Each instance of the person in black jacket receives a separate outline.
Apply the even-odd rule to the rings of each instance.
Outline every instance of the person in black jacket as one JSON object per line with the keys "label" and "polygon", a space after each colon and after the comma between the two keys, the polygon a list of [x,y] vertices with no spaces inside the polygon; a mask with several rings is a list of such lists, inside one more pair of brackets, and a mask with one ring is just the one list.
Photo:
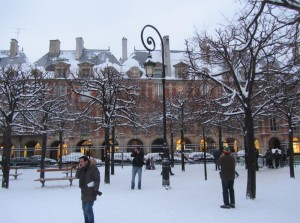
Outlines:
{"label": "person in black jacket", "polygon": [[230,155],[230,148],[226,147],[223,150],[223,154],[217,161],[217,165],[221,165],[220,177],[222,182],[223,196],[223,200],[224,204],[219,207],[223,208],[235,208],[235,198],[234,189],[235,169],[235,162],[234,158]]}
{"label": "person in black jacket", "polygon": [[132,158],[133,156],[132,167],[132,174],[131,187],[132,191],[135,187],[135,177],[138,172],[138,187],[139,191],[141,188],[142,172],[142,168],[144,164],[144,154],[140,147],[136,148],[135,148],[131,155]]}
{"label": "person in black jacket", "polygon": [[77,168],[76,174],[76,178],[80,179],[79,180],[79,186],[81,190],[82,210],[83,208],[84,218],[84,222],[87,223],[94,223],[94,216],[93,209],[94,201],[96,200],[97,194],[102,193],[97,190],[99,190],[100,182],[100,173],[96,165],[96,161],[92,160],[94,159],[89,160],[88,156],[83,156],[79,158],[79,164]]}
{"label": "person in black jacket", "polygon": [[273,155],[275,162],[275,167],[278,168],[279,167],[279,163],[281,154],[280,155],[277,149],[276,149],[275,153]]}
{"label": "person in black jacket", "polygon": [[216,172],[218,170],[220,170],[220,166],[216,165],[218,164],[216,163],[220,156],[220,151],[219,150],[215,150],[213,153],[214,158],[215,168]]}

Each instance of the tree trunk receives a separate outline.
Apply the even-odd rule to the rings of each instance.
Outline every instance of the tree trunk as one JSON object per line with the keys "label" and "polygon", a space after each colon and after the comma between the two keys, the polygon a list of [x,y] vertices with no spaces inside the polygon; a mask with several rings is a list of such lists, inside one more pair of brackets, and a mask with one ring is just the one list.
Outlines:
{"label": "tree trunk", "polygon": [[207,180],[207,173],[206,158],[206,147],[205,132],[205,128],[203,125],[203,136],[204,150],[204,170],[205,180]]}
{"label": "tree trunk", "polygon": [[172,128],[171,130],[171,167],[174,167],[174,144],[173,135]]}
{"label": "tree trunk", "polygon": [[218,136],[219,146],[219,154],[222,154],[223,150],[222,134],[222,130],[221,126],[218,126],[218,134],[219,138]]}
{"label": "tree trunk", "polygon": [[9,187],[9,179],[10,165],[10,161],[11,147],[12,147],[10,139],[11,139],[11,126],[9,125],[4,127],[3,137],[4,145],[3,152],[2,163],[3,171],[2,169],[3,174],[2,183],[2,187],[8,189]]}
{"label": "tree trunk", "polygon": [[245,124],[246,130],[247,150],[247,157],[248,169],[247,188],[246,197],[251,199],[255,199],[256,197],[256,161],[255,152],[254,139],[253,120],[250,106],[248,106],[245,110]]}
{"label": "tree trunk", "polygon": [[[45,168],[45,162],[44,162],[46,154],[47,140],[47,136],[46,129],[48,128],[46,128],[44,129],[45,133],[43,133],[42,138],[42,150],[41,161],[40,165],[42,170],[46,169]],[[40,173],[40,178],[44,178],[45,173],[43,171],[41,172]]]}
{"label": "tree trunk", "polygon": [[181,161],[182,171],[185,171],[185,160],[184,145],[184,136],[183,127],[181,127]]}
{"label": "tree trunk", "polygon": [[184,125],[183,127],[184,123],[183,125],[184,117],[184,112],[183,108],[184,108],[182,104],[181,111],[181,159],[182,167],[182,171],[185,171],[185,161],[184,146],[185,141],[184,140],[184,133],[183,129]]}
{"label": "tree trunk", "polygon": [[249,159],[246,159],[247,158],[248,150],[247,145],[248,147],[247,142],[247,140],[246,129],[247,128],[243,127],[244,141],[244,146],[245,156],[245,169],[248,169],[248,162],[247,164],[248,160]]}
{"label": "tree trunk", "polygon": [[293,135],[292,118],[292,113],[291,113],[289,114],[288,115],[288,119],[289,135],[289,141],[288,145],[289,155],[290,171],[290,176],[291,178],[295,178],[294,167],[294,159],[293,142]]}
{"label": "tree trunk", "polygon": [[109,127],[106,127],[105,130],[105,150],[104,148],[105,156],[105,171],[104,182],[108,184],[110,183],[110,155],[109,146],[110,148],[109,139]]}
{"label": "tree trunk", "polygon": [[111,161],[111,175],[114,175],[114,160],[115,144],[115,126],[112,126],[112,146]]}
{"label": "tree trunk", "polygon": [[59,169],[63,168],[62,167],[62,159],[63,147],[63,143],[62,136],[63,134],[61,130],[59,133],[59,155],[60,153],[59,158]]}

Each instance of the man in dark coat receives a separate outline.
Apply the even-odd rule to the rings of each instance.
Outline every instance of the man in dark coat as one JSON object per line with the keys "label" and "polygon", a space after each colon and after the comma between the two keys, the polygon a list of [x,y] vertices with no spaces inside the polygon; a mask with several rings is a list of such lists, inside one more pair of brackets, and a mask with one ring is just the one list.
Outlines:
{"label": "man in dark coat", "polygon": [[219,207],[223,208],[235,208],[235,198],[234,189],[235,169],[235,162],[234,158],[230,154],[230,148],[226,147],[223,150],[223,154],[217,161],[217,166],[218,164],[221,168],[220,175],[222,181],[223,197],[224,204]]}
{"label": "man in dark coat", "polygon": [[132,167],[132,174],[131,187],[132,191],[135,187],[135,177],[138,172],[138,188],[140,191],[141,187],[142,172],[142,168],[144,164],[144,154],[140,147],[136,148],[135,148],[131,155],[132,158],[133,156]]}
{"label": "man in dark coat", "polygon": [[220,167],[216,164],[218,163],[216,163],[220,156],[220,151],[218,150],[214,150],[213,154],[214,158],[215,168],[216,172],[218,170],[220,170]]}
{"label": "man in dark coat", "polygon": [[279,166],[280,159],[281,157],[281,153],[280,155],[277,148],[275,152],[273,155],[275,162],[275,167],[278,168]]}
{"label": "man in dark coat", "polygon": [[93,206],[94,202],[96,199],[98,192],[100,184],[100,173],[96,165],[96,163],[92,158],[91,162],[87,156],[83,156],[79,158],[79,164],[76,173],[76,178],[79,178],[79,186],[81,190],[82,209],[83,209],[85,223],[94,223],[94,219]]}

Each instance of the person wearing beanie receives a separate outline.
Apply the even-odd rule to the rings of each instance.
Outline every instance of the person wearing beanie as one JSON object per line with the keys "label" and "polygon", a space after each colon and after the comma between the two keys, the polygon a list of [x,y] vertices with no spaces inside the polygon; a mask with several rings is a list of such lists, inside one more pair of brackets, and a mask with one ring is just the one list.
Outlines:
{"label": "person wearing beanie", "polygon": [[223,194],[223,200],[224,204],[219,207],[223,208],[227,208],[227,209],[231,208],[235,208],[235,198],[234,189],[235,169],[235,159],[230,154],[230,148],[226,147],[225,146],[223,150],[223,154],[217,161],[217,166],[218,164],[221,168],[220,172],[220,176],[222,184]]}

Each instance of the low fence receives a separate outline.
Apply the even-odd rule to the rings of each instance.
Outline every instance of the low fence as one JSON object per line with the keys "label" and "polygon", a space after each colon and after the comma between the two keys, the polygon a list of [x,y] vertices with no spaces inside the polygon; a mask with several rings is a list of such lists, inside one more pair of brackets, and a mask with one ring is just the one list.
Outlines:
{"label": "low fence", "polygon": [[[75,147],[63,147],[61,150],[57,147],[47,147],[45,154],[46,159],[50,159],[59,161],[61,156],[63,159],[78,160],[80,154],[84,154],[100,160],[104,161],[106,156],[105,151],[105,146],[77,146]],[[116,145],[114,151],[117,154],[114,156],[116,163],[120,160],[124,160],[126,161],[130,160],[130,155],[134,148],[139,147],[144,151],[145,155],[149,153],[162,153],[165,149],[160,145],[128,145],[124,146]],[[12,161],[22,162],[28,162],[31,160],[28,160],[30,157],[32,162],[38,163],[41,158],[42,153],[42,149],[40,146],[35,148],[11,148],[11,157]],[[199,151],[199,146],[193,145],[189,145],[189,151]],[[0,151],[0,161],[2,161],[3,148]],[[112,147],[110,147],[110,156],[112,153]],[[176,149],[174,147],[173,151],[176,153]],[[169,147],[170,151],[172,149]]]}
{"label": "low fence", "polygon": [[[62,157],[67,156],[72,156],[72,153],[75,158],[78,158],[78,155],[83,154],[90,156],[97,159],[104,160],[106,156],[105,151],[105,146],[88,146],[84,145],[86,146],[63,147],[61,151],[58,147],[46,147],[46,159],[52,159],[58,161],[62,155]],[[120,156],[125,156],[127,161],[129,155],[133,150],[134,148],[139,147],[143,149],[145,155],[151,153],[162,153],[165,149],[160,145],[124,145],[126,146],[119,145],[115,145],[114,152],[118,154],[115,158],[115,160],[118,160]],[[29,157],[34,157],[39,158],[42,153],[42,149],[40,146],[35,148],[15,148],[11,149],[11,158],[20,157],[26,158]],[[200,152],[200,144],[188,144],[183,147],[185,147],[185,151],[190,152]],[[171,153],[172,149],[174,153],[181,152],[181,146],[179,145],[171,147],[171,145],[168,145],[169,150]],[[212,148],[206,152],[213,154],[216,148]],[[110,147],[110,154],[112,154],[112,147]],[[0,151],[0,155],[2,155],[2,148]],[[2,160],[1,156],[0,160]]]}

